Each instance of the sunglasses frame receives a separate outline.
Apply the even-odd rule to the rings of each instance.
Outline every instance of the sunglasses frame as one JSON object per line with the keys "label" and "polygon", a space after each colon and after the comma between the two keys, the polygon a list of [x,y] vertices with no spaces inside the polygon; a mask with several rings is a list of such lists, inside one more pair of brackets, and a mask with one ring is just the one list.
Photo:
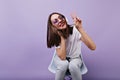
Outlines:
{"label": "sunglasses frame", "polygon": [[54,25],[58,25],[59,21],[60,18],[61,21],[65,20],[65,17],[61,15],[59,15],[58,18],[54,19],[54,21],[52,21],[53,26]]}

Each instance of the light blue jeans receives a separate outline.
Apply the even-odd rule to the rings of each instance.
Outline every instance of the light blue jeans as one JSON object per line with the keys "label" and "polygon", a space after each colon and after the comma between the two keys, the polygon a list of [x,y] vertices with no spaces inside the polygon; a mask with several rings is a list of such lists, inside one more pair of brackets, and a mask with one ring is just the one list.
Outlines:
{"label": "light blue jeans", "polygon": [[75,59],[70,59],[70,62],[67,61],[69,60],[62,60],[57,56],[55,57],[60,59],[56,59],[55,63],[57,67],[56,73],[55,76],[55,80],[64,80],[65,74],[66,76],[66,72],[69,68],[69,71],[72,77],[72,80],[82,80],[82,76],[80,71],[80,67],[82,63],[81,59],[79,58],[81,57],[73,58]]}

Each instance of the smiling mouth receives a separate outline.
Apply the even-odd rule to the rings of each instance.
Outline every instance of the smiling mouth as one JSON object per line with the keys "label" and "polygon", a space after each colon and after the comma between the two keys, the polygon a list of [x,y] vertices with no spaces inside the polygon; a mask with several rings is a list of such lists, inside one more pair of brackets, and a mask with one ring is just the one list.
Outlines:
{"label": "smiling mouth", "polygon": [[61,27],[63,27],[65,23],[62,23],[58,25]]}
{"label": "smiling mouth", "polygon": [[65,21],[61,21],[58,25],[60,26],[58,27],[63,27],[65,25]]}

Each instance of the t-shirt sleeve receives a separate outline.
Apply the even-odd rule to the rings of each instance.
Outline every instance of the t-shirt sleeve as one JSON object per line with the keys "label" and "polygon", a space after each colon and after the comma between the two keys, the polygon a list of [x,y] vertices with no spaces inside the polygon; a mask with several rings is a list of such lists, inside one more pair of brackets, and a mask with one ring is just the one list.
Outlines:
{"label": "t-shirt sleeve", "polygon": [[81,39],[79,38],[81,38],[81,34],[75,26],[75,30],[77,38]]}
{"label": "t-shirt sleeve", "polygon": [[80,39],[81,38],[81,34],[78,30],[78,38]]}
{"label": "t-shirt sleeve", "polygon": [[60,46],[55,46],[55,50],[57,48],[60,48]]}

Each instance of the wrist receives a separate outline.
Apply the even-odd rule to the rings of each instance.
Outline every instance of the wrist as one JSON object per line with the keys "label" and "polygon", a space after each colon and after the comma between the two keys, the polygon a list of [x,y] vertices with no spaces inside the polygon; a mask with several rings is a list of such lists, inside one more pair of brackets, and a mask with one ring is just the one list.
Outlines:
{"label": "wrist", "polygon": [[77,27],[78,31],[84,31],[83,27]]}

